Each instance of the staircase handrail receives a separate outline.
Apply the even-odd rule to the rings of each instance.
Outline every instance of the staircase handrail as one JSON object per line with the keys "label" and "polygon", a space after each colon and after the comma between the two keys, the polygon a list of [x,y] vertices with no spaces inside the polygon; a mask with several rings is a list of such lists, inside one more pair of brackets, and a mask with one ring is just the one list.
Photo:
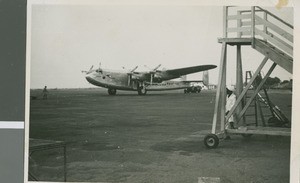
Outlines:
{"label": "staircase handrail", "polygon": [[[223,38],[232,38],[230,33],[236,33],[236,37],[232,37],[235,38],[244,38],[248,36],[248,38],[252,38],[252,46],[255,47],[255,38],[262,39],[267,43],[269,43],[285,54],[286,54],[292,57],[293,55],[293,31],[294,27],[293,26],[269,11],[262,8],[258,6],[252,6],[250,10],[236,10],[236,14],[229,15],[229,9],[234,7],[224,7],[224,19],[223,25],[224,29]],[[229,23],[228,22],[233,20],[237,22],[237,27],[228,27]],[[268,17],[272,17],[272,19],[268,19]]]}
{"label": "staircase handrail", "polygon": [[269,11],[262,8],[258,6],[256,6],[256,7],[265,12],[269,15],[270,15],[274,18],[286,25],[292,29],[294,29],[294,26],[288,23],[282,19],[275,15]]}

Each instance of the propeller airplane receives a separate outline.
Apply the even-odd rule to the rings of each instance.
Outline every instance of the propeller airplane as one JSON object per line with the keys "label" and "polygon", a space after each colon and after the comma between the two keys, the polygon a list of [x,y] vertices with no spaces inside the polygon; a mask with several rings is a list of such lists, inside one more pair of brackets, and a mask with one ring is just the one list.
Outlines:
{"label": "propeller airplane", "polygon": [[[88,82],[96,86],[108,88],[108,95],[115,95],[117,90],[137,91],[139,95],[145,95],[149,91],[158,91],[167,90],[184,89],[190,87],[190,81],[169,81],[169,80],[182,77],[186,75],[198,72],[205,71],[216,68],[216,65],[203,65],[167,70],[159,70],[160,64],[156,67],[150,71],[146,72],[137,72],[138,65],[131,70],[127,71],[113,71],[101,68],[101,64],[99,64],[99,68],[94,70],[92,65],[89,71],[81,71],[86,74],[85,77]],[[209,83],[206,83],[203,81],[204,85]]]}

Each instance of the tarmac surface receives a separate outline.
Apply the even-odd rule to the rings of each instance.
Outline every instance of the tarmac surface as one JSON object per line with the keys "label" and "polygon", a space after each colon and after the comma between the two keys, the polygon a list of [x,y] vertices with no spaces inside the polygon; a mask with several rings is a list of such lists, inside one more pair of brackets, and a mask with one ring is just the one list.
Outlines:
{"label": "tarmac surface", "polygon": [[[257,135],[247,139],[237,135],[226,141],[221,141],[218,149],[206,149],[203,143],[204,136],[210,132],[212,123],[215,95],[215,91],[203,91],[199,94],[183,94],[184,91],[148,92],[146,96],[138,96],[136,92],[122,92],[118,91],[116,96],[108,96],[106,89],[65,89],[49,90],[48,100],[41,100],[41,90],[32,90],[30,95],[38,97],[30,102],[30,138],[60,141],[64,141],[67,145],[67,181],[88,182],[128,182],[132,183],[147,182],[198,182],[198,178],[205,177],[219,178],[222,183],[239,182],[237,183],[250,182],[257,183],[264,182],[277,183],[289,182],[290,137],[286,137]],[[43,151],[35,152],[29,160],[29,170],[39,181],[63,181],[63,154],[61,149],[51,149]],[[275,91],[270,93],[270,98],[283,112],[291,120],[291,107],[292,93],[287,91]]]}

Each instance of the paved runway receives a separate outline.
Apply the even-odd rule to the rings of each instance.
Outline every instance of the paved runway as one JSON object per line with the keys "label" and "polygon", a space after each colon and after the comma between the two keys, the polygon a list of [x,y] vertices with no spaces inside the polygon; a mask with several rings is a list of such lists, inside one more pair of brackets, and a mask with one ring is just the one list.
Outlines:
{"label": "paved runway", "polygon": [[[134,92],[118,92],[116,96],[108,96],[107,91],[102,89],[59,89],[57,90],[49,90],[48,100],[39,100],[42,90],[32,90],[31,95],[38,96],[38,100],[31,100],[30,113],[30,138],[65,141],[67,145],[67,157],[68,181],[125,182],[197,182],[198,177],[219,177],[222,182],[289,182],[289,157],[290,139],[285,137],[275,137],[253,136],[249,141],[239,136],[235,136],[229,141],[222,141],[219,148],[211,150],[206,149],[203,144],[203,138],[211,128],[213,114],[215,91],[204,91],[199,94],[183,94],[184,91],[150,92],[145,96],[139,96]],[[35,153],[30,162],[30,170],[36,175],[39,180],[52,181],[63,181],[62,164],[62,153],[58,150],[50,150],[45,152]],[[291,93],[285,92],[273,92],[269,95],[290,119],[291,112]]]}

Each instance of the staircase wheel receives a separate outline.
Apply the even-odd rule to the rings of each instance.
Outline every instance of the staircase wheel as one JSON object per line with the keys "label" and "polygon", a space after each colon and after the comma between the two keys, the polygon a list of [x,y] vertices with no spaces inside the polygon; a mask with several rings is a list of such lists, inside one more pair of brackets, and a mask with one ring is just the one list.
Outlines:
{"label": "staircase wheel", "polygon": [[213,134],[209,134],[205,136],[204,141],[204,145],[208,148],[210,149],[217,148],[217,147],[219,144],[219,139],[217,135]]}

